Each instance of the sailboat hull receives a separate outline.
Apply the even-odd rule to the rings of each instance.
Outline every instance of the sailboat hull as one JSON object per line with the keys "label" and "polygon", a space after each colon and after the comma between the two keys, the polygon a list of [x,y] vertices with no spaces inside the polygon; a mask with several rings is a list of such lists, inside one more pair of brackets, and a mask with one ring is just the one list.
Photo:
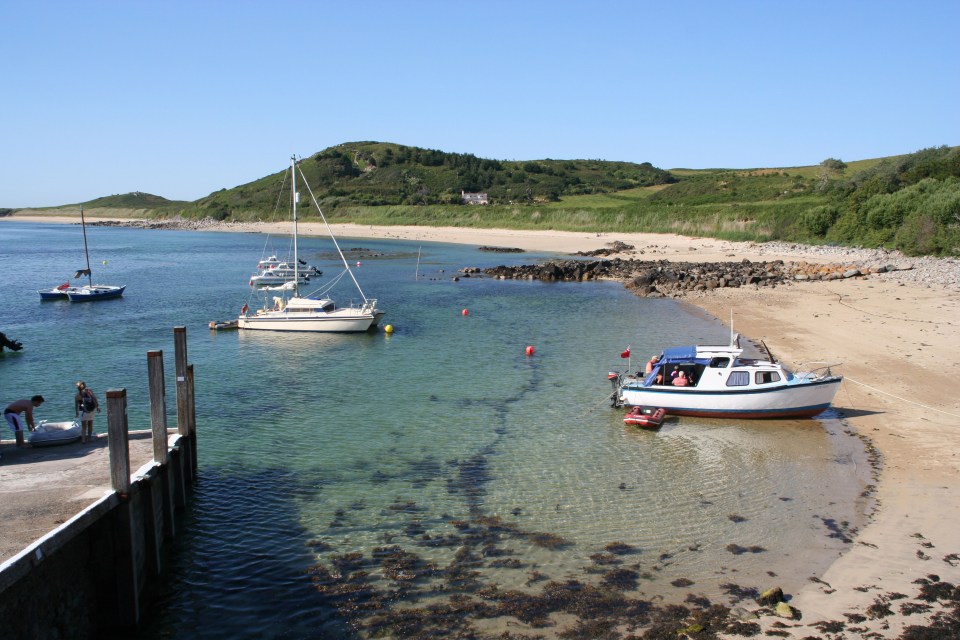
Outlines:
{"label": "sailboat hull", "polygon": [[125,289],[125,285],[121,286],[103,285],[90,285],[88,286],[78,287],[73,290],[67,291],[67,296],[71,302],[83,302],[117,298],[121,297]]}
{"label": "sailboat hull", "polygon": [[47,290],[38,290],[39,298],[44,301],[49,300],[61,300],[65,301],[68,300],[68,295],[70,291],[80,289],[77,287],[62,288],[57,287]]}
{"label": "sailboat hull", "polygon": [[358,314],[346,309],[325,313],[314,312],[304,313],[277,311],[260,312],[256,315],[242,316],[237,320],[239,329],[278,331],[307,332],[334,332],[345,333],[366,331],[375,325],[376,314],[362,313]]}

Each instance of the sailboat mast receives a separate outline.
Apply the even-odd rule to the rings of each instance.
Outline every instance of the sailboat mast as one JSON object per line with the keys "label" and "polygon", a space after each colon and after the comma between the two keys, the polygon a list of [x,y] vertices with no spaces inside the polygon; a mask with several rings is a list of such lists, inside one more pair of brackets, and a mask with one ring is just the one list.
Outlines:
{"label": "sailboat mast", "polygon": [[295,295],[299,297],[299,268],[298,245],[298,228],[297,207],[298,195],[296,189],[296,157],[294,154],[291,158],[291,181],[293,212],[293,246],[294,252],[293,256],[294,268],[294,287]]}
{"label": "sailboat mast", "polygon": [[84,210],[85,209],[81,208],[81,219],[85,251],[87,271],[89,285],[92,287],[92,273],[90,265],[88,246],[87,241],[87,237],[85,229],[85,219]]}

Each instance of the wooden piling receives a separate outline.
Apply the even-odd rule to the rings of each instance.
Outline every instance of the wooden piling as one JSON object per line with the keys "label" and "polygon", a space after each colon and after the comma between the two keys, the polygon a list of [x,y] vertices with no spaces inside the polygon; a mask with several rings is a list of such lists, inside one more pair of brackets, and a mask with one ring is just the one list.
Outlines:
{"label": "wooden piling", "polygon": [[135,625],[139,620],[139,586],[138,569],[134,541],[135,537],[133,512],[129,498],[131,484],[130,477],[129,442],[126,389],[111,389],[106,392],[107,404],[108,439],[112,488],[122,500],[115,512],[116,532],[116,598],[118,619],[121,625]]}
{"label": "wooden piling", "polygon": [[130,488],[130,467],[128,437],[128,426],[126,389],[111,389],[106,392],[107,404],[108,439],[112,489],[123,496],[128,495]]}
{"label": "wooden piling", "polygon": [[148,365],[148,376],[150,399],[154,460],[160,464],[166,464],[168,460],[167,429],[163,357],[162,350],[147,351]]}
{"label": "wooden piling", "polygon": [[182,436],[187,436],[189,432],[189,419],[187,387],[187,354],[186,327],[174,327],[175,359],[176,391],[177,421],[178,432]]}
{"label": "wooden piling", "polygon": [[191,473],[195,479],[198,469],[196,434],[196,418],[194,384],[194,369],[193,364],[189,364],[187,368],[187,383],[188,404],[189,426],[189,434],[191,461]]}
{"label": "wooden piling", "polygon": [[[166,467],[169,463],[164,368],[162,350],[153,350],[147,352],[149,390],[150,396],[152,441],[155,462]],[[169,473],[161,473],[158,486],[164,535],[171,538],[176,534],[173,481]]]}
{"label": "wooden piling", "polygon": [[[177,418],[178,433],[182,436],[181,445],[184,449],[183,453],[187,456],[188,463],[193,460],[192,445],[190,438],[190,399],[188,373],[187,344],[186,327],[174,327]],[[192,463],[184,466],[187,476],[187,480],[191,481],[195,478]]]}

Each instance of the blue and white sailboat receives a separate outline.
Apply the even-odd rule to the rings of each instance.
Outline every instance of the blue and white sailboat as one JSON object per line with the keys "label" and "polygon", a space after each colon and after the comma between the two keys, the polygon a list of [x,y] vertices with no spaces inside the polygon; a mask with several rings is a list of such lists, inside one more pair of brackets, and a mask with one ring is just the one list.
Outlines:
{"label": "blue and white sailboat", "polygon": [[71,286],[68,282],[52,288],[38,291],[41,300],[48,300],[67,299],[71,302],[81,302],[116,298],[121,297],[125,289],[125,285],[120,286],[99,284],[93,285],[86,231],[84,210],[81,208],[81,222],[82,226],[87,269],[78,269],[74,276],[75,280],[85,275],[88,279],[88,285]]}

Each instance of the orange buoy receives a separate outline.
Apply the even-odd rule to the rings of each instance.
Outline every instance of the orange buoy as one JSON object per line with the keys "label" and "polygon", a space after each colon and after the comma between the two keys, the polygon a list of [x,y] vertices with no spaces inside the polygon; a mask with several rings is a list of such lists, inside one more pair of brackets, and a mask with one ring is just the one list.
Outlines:
{"label": "orange buoy", "polygon": [[468,309],[464,308],[461,312],[461,315],[464,316],[468,316],[469,314],[469,313]]}
{"label": "orange buoy", "polygon": [[526,348],[525,352],[527,356],[531,356],[534,355],[535,351],[534,347],[529,345]]}

